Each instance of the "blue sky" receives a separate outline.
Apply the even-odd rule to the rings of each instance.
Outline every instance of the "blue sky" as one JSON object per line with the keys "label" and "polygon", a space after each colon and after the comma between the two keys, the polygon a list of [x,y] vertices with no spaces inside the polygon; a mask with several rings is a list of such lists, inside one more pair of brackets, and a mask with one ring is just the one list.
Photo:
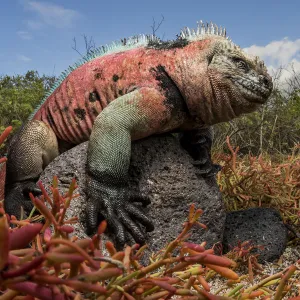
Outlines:
{"label": "blue sky", "polygon": [[77,46],[83,53],[84,45],[82,35],[92,36],[97,46],[105,44],[118,39],[141,33],[151,33],[151,28],[153,17],[158,23],[164,15],[164,21],[156,35],[168,39],[173,39],[183,26],[195,27],[198,20],[212,21],[218,25],[225,26],[229,35],[233,41],[250,52],[257,54],[265,60],[270,69],[274,70],[282,64],[293,63],[295,69],[300,71],[300,1],[296,0],[284,1],[254,0],[248,1],[226,0],[205,1],[199,0],[154,0],[148,1],[138,0],[116,0],[112,1],[90,0],[51,0],[47,1],[33,0],[3,0],[0,4],[0,33],[1,37],[0,56],[0,75],[8,74],[12,75],[24,73],[29,69],[37,70],[40,74],[57,75],[78,59],[80,55],[72,49],[74,36],[77,41]]}

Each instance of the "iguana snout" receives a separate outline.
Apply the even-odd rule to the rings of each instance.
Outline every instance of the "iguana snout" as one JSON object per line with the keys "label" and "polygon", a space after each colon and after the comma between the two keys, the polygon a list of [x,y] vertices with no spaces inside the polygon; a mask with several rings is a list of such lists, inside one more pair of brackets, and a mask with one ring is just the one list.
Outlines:
{"label": "iguana snout", "polygon": [[241,95],[245,99],[250,102],[261,104],[265,103],[269,97],[272,91],[273,85],[271,76],[264,71],[261,75],[253,70],[248,71],[250,72],[240,75],[235,75],[230,77],[230,78],[236,89]]}

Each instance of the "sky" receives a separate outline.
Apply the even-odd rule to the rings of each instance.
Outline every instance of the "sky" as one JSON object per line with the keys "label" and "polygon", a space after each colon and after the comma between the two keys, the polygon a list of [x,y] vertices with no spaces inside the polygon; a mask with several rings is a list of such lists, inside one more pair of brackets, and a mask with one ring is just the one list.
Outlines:
{"label": "sky", "polygon": [[34,0],[1,0],[0,5],[0,75],[10,75],[23,74],[30,70],[37,70],[40,75],[58,75],[70,65],[77,61],[81,57],[74,49],[74,37],[76,41],[76,49],[83,54],[85,49],[83,36],[92,37],[97,47],[113,41],[139,34],[152,34],[153,19],[158,24],[163,19],[162,24],[155,34],[164,39],[174,39],[183,27],[195,28],[199,20],[215,23],[220,26],[225,27],[231,39],[247,51],[264,59],[271,72],[275,72],[281,65],[289,70],[284,73],[285,78],[289,76],[291,63],[295,71],[300,72],[300,0],[253,0],[249,1],[235,0],[216,0],[212,1],[202,0],[116,0],[112,1],[102,0],[50,0],[46,1]]}

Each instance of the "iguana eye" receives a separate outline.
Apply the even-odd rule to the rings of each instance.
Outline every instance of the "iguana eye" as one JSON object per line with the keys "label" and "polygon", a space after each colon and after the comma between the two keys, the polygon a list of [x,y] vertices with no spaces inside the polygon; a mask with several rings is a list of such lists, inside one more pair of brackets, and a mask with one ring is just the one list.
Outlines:
{"label": "iguana eye", "polygon": [[243,60],[239,58],[233,58],[233,60],[238,68],[243,70],[246,71],[249,69],[248,64]]}

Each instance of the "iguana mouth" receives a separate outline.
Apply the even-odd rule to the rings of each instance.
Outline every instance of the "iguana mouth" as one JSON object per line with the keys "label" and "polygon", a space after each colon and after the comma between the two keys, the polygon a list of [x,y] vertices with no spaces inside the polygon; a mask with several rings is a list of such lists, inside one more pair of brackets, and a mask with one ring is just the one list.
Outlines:
{"label": "iguana mouth", "polygon": [[253,80],[248,79],[241,77],[237,77],[239,78],[234,78],[234,82],[235,84],[238,88],[243,97],[247,99],[248,101],[262,104],[266,102],[271,93],[272,89],[264,87],[261,83],[257,82],[253,82]]}

